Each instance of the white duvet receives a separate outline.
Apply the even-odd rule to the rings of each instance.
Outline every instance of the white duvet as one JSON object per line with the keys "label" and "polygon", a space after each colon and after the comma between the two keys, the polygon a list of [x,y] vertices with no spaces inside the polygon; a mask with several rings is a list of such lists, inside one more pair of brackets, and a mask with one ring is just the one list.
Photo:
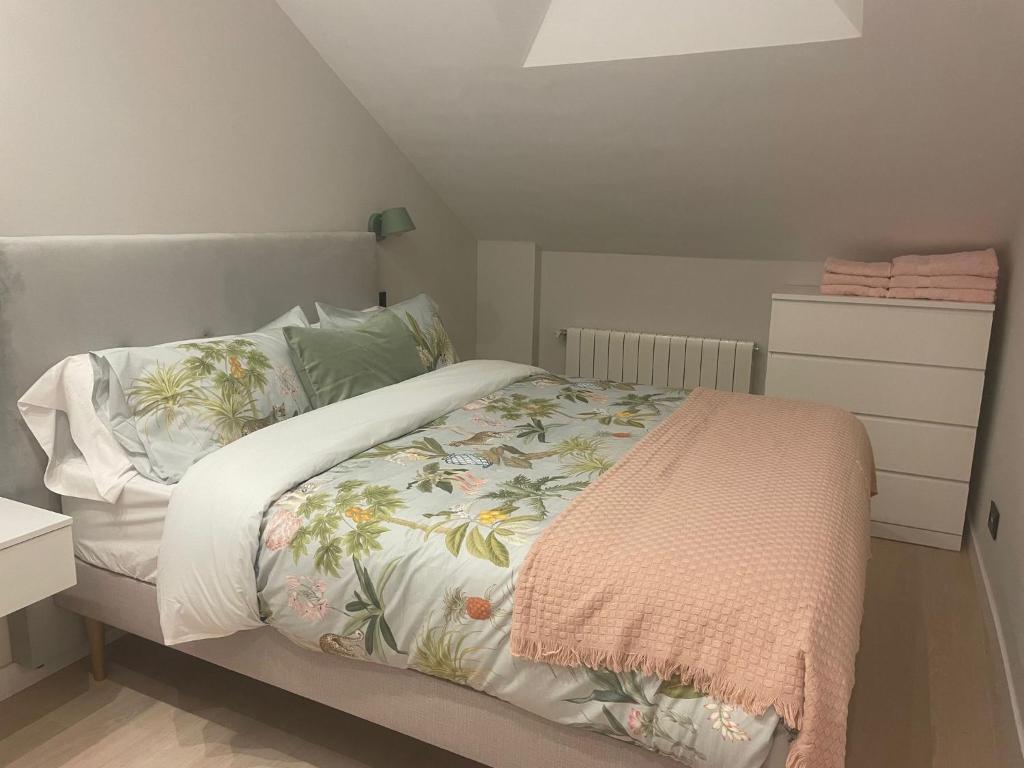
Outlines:
{"label": "white duvet", "polygon": [[479,398],[541,369],[511,362],[478,360],[460,363],[280,422],[232,443],[202,459],[187,471],[171,497],[159,554],[157,584],[160,621],[167,645],[230,635],[238,631],[263,626],[259,612],[255,570],[262,514],[279,496],[300,483],[365,450],[405,434]]}

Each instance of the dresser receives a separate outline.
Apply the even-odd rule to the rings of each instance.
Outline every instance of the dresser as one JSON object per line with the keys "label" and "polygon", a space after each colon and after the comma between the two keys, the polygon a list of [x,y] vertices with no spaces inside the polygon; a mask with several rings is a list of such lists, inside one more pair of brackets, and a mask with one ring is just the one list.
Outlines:
{"label": "dresser", "polygon": [[774,294],[772,304],[766,395],[828,403],[850,410],[864,423],[871,440],[877,468],[878,494],[872,501],[872,535],[953,550],[961,546],[993,313],[993,305],[791,294]]}

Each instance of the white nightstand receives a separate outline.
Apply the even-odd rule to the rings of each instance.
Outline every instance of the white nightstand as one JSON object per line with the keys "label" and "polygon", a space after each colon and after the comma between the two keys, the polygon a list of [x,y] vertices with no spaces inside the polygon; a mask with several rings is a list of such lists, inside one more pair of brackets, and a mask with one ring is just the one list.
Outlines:
{"label": "white nightstand", "polygon": [[4,616],[77,584],[70,517],[7,499],[0,499],[0,616]]}

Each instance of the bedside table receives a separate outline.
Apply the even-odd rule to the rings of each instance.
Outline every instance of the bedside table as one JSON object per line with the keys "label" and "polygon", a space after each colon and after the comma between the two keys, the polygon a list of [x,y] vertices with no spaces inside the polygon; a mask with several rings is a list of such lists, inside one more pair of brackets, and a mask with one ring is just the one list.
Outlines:
{"label": "bedside table", "polygon": [[0,499],[0,616],[4,616],[77,584],[74,558],[70,517],[7,499]]}

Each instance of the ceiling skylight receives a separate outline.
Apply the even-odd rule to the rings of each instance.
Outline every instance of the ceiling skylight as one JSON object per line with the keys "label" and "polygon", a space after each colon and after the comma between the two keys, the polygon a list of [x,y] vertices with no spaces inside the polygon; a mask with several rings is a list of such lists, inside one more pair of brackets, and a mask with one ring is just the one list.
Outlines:
{"label": "ceiling skylight", "polygon": [[524,65],[530,67],[667,56],[847,39],[861,36],[863,0],[649,0],[552,0]]}

